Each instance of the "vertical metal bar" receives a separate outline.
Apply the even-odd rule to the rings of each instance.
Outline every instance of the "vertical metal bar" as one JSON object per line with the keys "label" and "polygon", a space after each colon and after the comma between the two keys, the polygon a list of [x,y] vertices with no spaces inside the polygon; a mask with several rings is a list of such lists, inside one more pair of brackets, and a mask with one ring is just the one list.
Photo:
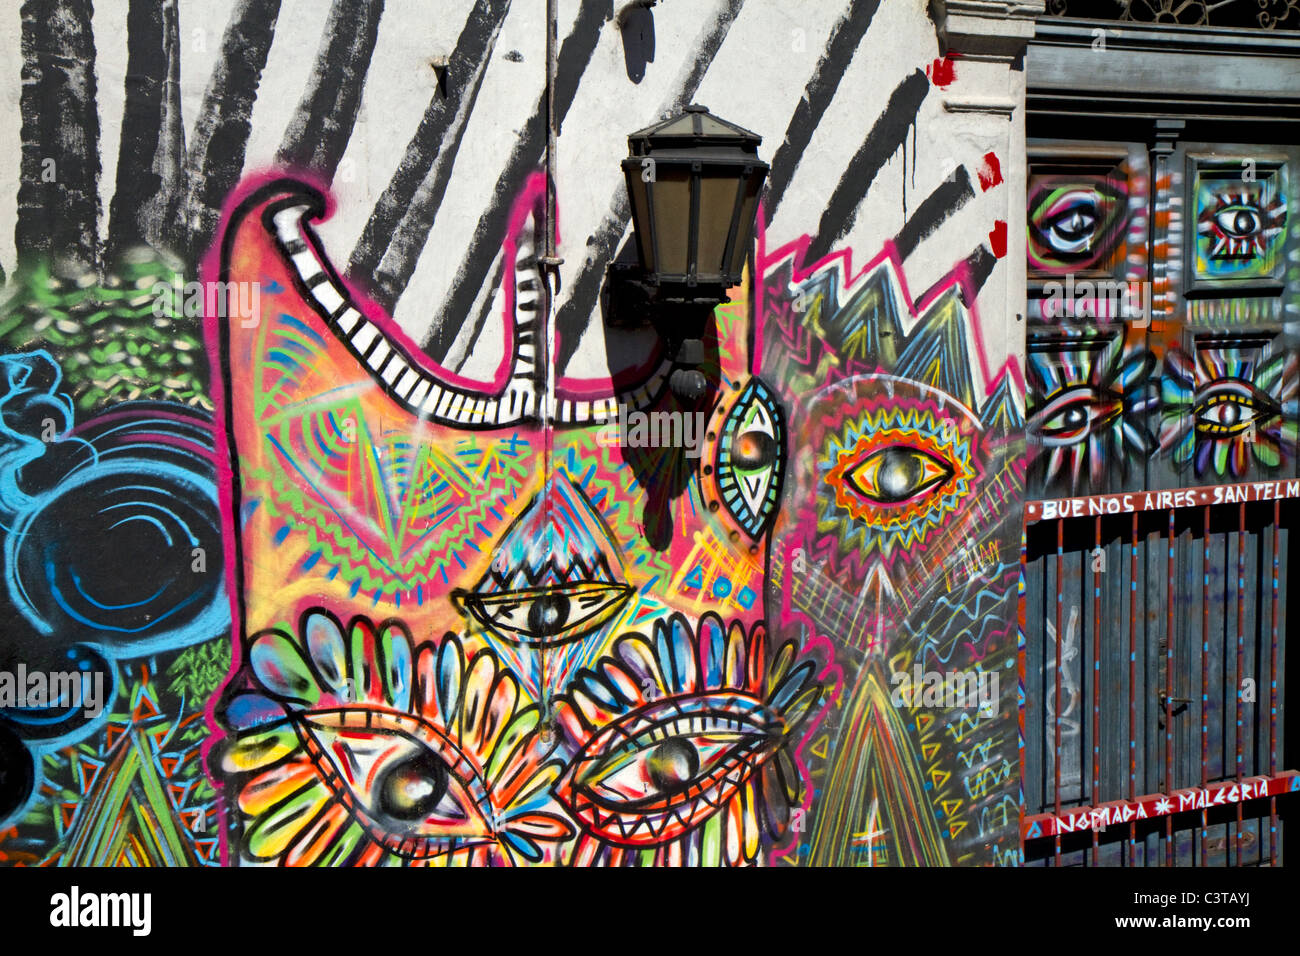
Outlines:
{"label": "vertical metal bar", "polygon": [[[1235,678],[1236,718],[1235,740],[1236,746],[1236,780],[1240,784],[1243,773],[1243,706],[1241,685],[1244,662],[1244,646],[1245,558],[1246,506],[1243,501],[1239,507],[1237,586],[1237,637]],[[1238,801],[1236,805],[1237,828],[1235,842],[1236,866],[1241,867],[1242,843],[1243,801]]]}
{"label": "vertical metal bar", "polygon": [[[1135,800],[1137,795],[1136,768],[1136,717],[1137,711],[1136,676],[1137,622],[1138,553],[1138,515],[1136,511],[1132,515],[1131,534],[1130,591],[1129,666],[1129,745],[1130,761],[1129,800]],[[1129,860],[1130,864],[1136,859],[1136,820],[1131,820],[1129,826]]]}
{"label": "vertical metal bar", "polygon": [[[1164,711],[1165,717],[1165,753],[1164,792],[1169,796],[1175,789],[1173,771],[1173,730],[1172,721],[1174,696],[1175,614],[1174,610],[1176,585],[1175,572],[1175,511],[1171,508],[1168,515],[1166,669]],[[1169,813],[1165,818],[1166,862],[1168,866],[1174,866],[1173,816]]]}
{"label": "vertical metal bar", "polygon": [[[1025,804],[1025,770],[1026,756],[1025,752],[1026,736],[1025,720],[1027,655],[1027,524],[1021,524],[1022,535],[1020,545],[1020,571],[1019,592],[1017,673],[1018,687],[1018,740],[1020,783],[1019,797],[1022,817]],[[1024,830],[1023,826],[1019,828],[1019,862],[1023,867],[1025,858],[1025,847]]]}
{"label": "vertical metal bar", "polygon": [[[547,134],[545,157],[545,194],[543,206],[543,255],[539,260],[543,289],[543,327],[540,331],[544,350],[542,372],[544,377],[542,403],[542,471],[544,509],[547,515],[546,545],[548,553],[554,553],[558,546],[554,536],[553,496],[550,492],[554,474],[554,421],[556,408],[555,327],[555,298],[559,290],[559,259],[556,253],[556,199],[555,192],[557,152],[557,118],[555,110],[555,92],[557,69],[557,0],[547,0],[545,87]],[[552,703],[546,689],[547,683],[544,679],[540,703],[541,721],[550,724]],[[541,672],[547,673],[547,650],[544,645],[538,648]]]}
{"label": "vertical metal bar", "polygon": [[[1062,659],[1063,563],[1063,539],[1064,519],[1058,519],[1056,525],[1057,531],[1056,580],[1055,639],[1054,741],[1054,808],[1056,816],[1060,817],[1062,808],[1061,793],[1061,746],[1062,730],[1061,719]],[[1061,840],[1058,828],[1054,841],[1054,865],[1060,866]]]}
{"label": "vertical metal bar", "polygon": [[[1269,714],[1269,776],[1274,777],[1277,772],[1277,749],[1276,744],[1277,706],[1278,603],[1280,570],[1279,561],[1280,501],[1274,498],[1272,530],[1272,556],[1271,619]],[[1280,866],[1277,839],[1277,796],[1270,796],[1270,828],[1269,849],[1271,866]]]}
{"label": "vertical metal bar", "polygon": [[555,91],[557,67],[557,19],[556,0],[546,0],[546,90],[547,139],[545,156],[546,174],[544,251],[546,259],[554,259],[556,255],[555,239],[556,207],[555,178],[555,166],[557,155],[557,119],[555,107]]}
{"label": "vertical metal bar", "polygon": [[[1200,785],[1202,789],[1208,787],[1208,698],[1209,684],[1208,677],[1210,610],[1210,581],[1209,570],[1211,559],[1211,510],[1208,505],[1203,508],[1203,574],[1202,619],[1201,684],[1202,693],[1200,709],[1201,725]],[[1201,816],[1200,851],[1200,865],[1204,866],[1208,835],[1208,810],[1203,808]]]}
{"label": "vertical metal bar", "polygon": [[[1102,536],[1102,519],[1096,515],[1094,523],[1094,542],[1092,574],[1094,588],[1093,601],[1093,638],[1092,711],[1092,741],[1093,747],[1091,805],[1096,808],[1100,803],[1100,676],[1101,640],[1101,588],[1097,557],[1100,552]],[[1092,832],[1092,862],[1094,866],[1099,865],[1099,832],[1094,828]]]}

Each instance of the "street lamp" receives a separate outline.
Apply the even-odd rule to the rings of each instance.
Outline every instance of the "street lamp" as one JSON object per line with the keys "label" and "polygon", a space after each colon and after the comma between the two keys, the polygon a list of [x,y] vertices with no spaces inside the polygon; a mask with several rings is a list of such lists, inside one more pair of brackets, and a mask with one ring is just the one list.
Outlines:
{"label": "street lamp", "polygon": [[628,189],[640,268],[636,280],[645,286],[659,329],[671,347],[678,366],[671,379],[672,390],[686,401],[698,398],[708,385],[696,367],[703,359],[702,329],[714,306],[727,300],[727,289],[740,282],[753,231],[759,194],[769,168],[756,154],[762,137],[713,115],[704,106],[690,105],[681,113],[629,135],[629,156],[622,163]]}

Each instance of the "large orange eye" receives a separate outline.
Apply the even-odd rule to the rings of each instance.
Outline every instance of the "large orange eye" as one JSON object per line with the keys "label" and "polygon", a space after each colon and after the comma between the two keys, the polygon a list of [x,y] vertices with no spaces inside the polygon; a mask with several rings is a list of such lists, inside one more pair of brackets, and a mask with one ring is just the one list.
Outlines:
{"label": "large orange eye", "polygon": [[902,503],[920,495],[950,479],[954,472],[950,464],[927,452],[905,445],[893,445],[875,451],[847,473],[846,479],[859,494],[884,504]]}

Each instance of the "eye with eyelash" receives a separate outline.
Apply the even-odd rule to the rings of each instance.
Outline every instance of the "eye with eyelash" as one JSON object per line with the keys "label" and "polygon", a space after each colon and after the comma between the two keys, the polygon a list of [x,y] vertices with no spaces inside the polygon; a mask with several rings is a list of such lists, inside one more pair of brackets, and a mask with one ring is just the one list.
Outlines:
{"label": "eye with eyelash", "polygon": [[784,466],[785,444],[784,424],[780,406],[771,391],[758,379],[751,379],[731,408],[722,426],[715,465],[719,494],[728,512],[751,537],[759,537],[775,516]]}
{"label": "eye with eyelash", "polygon": [[392,714],[365,708],[344,708],[306,713],[293,721],[301,743],[340,802],[368,829],[372,839],[395,854],[415,859],[438,855],[456,845],[467,846],[493,842],[490,805],[483,782],[459,749],[433,726],[408,715]]}
{"label": "eye with eyelash", "polygon": [[1258,232],[1262,225],[1260,211],[1254,206],[1239,204],[1233,204],[1217,210],[1213,217],[1214,224],[1224,233],[1234,238],[1246,238]]}
{"label": "eye with eyelash", "polygon": [[361,865],[424,864],[435,859],[450,865],[538,862],[574,832],[572,826],[538,797],[560,771],[535,731],[540,716],[535,706],[520,707],[518,685],[490,649],[466,657],[457,634],[416,645],[403,622],[355,617],[346,627],[330,613],[316,607],[303,614],[296,633],[274,628],[254,634],[248,640],[246,681],[231,685],[218,706],[217,718],[232,734],[219,748],[215,769],[230,787],[241,819],[240,851],[251,862],[287,865]]}
{"label": "eye with eyelash", "polygon": [[1222,438],[1238,435],[1280,413],[1280,408],[1266,395],[1250,383],[1240,379],[1224,379],[1210,384],[1197,392],[1193,402],[1192,412],[1197,432],[1209,438]]}
{"label": "eye with eyelash", "polygon": [[486,627],[514,642],[530,646],[553,647],[582,639],[609,620],[628,600],[633,588],[625,584],[587,581],[561,586],[522,589],[486,594],[461,591],[453,593],[453,598]]}
{"label": "eye with eyelash", "polygon": [[1197,221],[1199,255],[1204,258],[1207,268],[1232,271],[1254,268],[1257,260],[1267,260],[1270,244],[1282,231],[1286,215],[1286,203],[1261,184],[1255,187],[1232,188],[1221,192],[1203,192],[1199,200],[1200,210]]}
{"label": "eye with eyelash", "polygon": [[856,513],[865,515],[866,509],[914,506],[942,490],[957,474],[958,464],[950,457],[941,443],[929,440],[919,432],[899,431],[893,441],[882,439],[842,453],[830,476],[839,498]]}
{"label": "eye with eyelash", "polygon": [[1041,435],[1045,446],[1051,447],[1077,444],[1083,442],[1095,431],[1105,428],[1123,412],[1123,398],[1112,391],[1084,385],[1061,388],[1046,399],[1042,408],[1033,418],[1032,428]]}
{"label": "eye with eyelash", "polygon": [[700,822],[728,800],[782,740],[781,730],[774,727],[760,700],[747,694],[712,694],[656,703],[615,722],[591,739],[575,759],[572,769],[571,793],[577,806],[590,806],[586,814],[595,833],[611,841],[633,845],[671,840]]}
{"label": "eye with eyelash", "polygon": [[721,815],[724,827],[741,826],[729,854],[752,858],[758,849],[760,819],[773,836],[780,835],[798,795],[798,774],[791,764],[790,749],[822,696],[812,659],[798,659],[793,642],[778,647],[767,665],[766,634],[760,624],[747,635],[737,622],[725,628],[715,615],[705,614],[696,633],[682,615],[656,624],[654,636],[626,635],[615,644],[615,656],[595,670],[579,671],[566,695],[556,702],[557,723],[574,746],[572,758],[552,791],[583,830],[574,859],[594,859],[610,847],[657,851],[697,837],[699,829]]}

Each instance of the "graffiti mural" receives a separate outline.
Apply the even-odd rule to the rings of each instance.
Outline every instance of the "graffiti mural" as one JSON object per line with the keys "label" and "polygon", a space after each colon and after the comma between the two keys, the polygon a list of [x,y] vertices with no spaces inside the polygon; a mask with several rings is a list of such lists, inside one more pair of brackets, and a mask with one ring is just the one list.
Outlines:
{"label": "graffiti mural", "polygon": [[1010,709],[1010,696],[935,706],[919,693],[900,698],[897,688],[915,669],[1012,682],[1015,640],[1001,613],[1014,598],[1019,558],[1010,544],[1014,529],[996,519],[1023,489],[1023,382],[1014,361],[996,370],[979,350],[979,318],[971,308],[979,282],[963,263],[918,302],[912,302],[894,245],[856,269],[848,249],[810,260],[808,237],[774,248],[762,236],[757,257],[763,286],[758,299],[769,363],[783,387],[793,428],[805,438],[794,464],[787,508],[778,519],[770,585],[781,586],[779,626],[791,634],[828,636],[849,679],[826,724],[805,753],[823,795],[797,852],[813,865],[934,865],[966,862],[974,846],[1006,839],[1005,785],[1014,779],[1014,738],[1002,723]]}
{"label": "graffiti mural", "polygon": [[[560,6],[557,76],[546,88],[544,5],[497,0],[417,0],[406,8],[359,0],[235,0],[213,4],[29,0],[0,39],[21,89],[0,111],[15,133],[0,242],[0,863],[19,866],[878,866],[1018,864],[1014,601],[1028,428],[1052,440],[1051,474],[1074,482],[1157,445],[1144,419],[1162,381],[1148,352],[1120,336],[1021,359],[1023,299],[1007,268],[1026,227],[1037,279],[1128,278],[1148,178],[1137,154],[1034,175],[1028,225],[1011,213],[1026,185],[1003,115],[987,105],[1008,83],[949,57],[936,4],[725,0],[624,10],[607,0]],[[770,169],[743,278],[704,324],[699,398],[676,394],[663,316],[628,307],[610,288],[636,252],[621,160],[627,132],[698,102],[761,133]],[[1295,368],[1267,354],[1250,365],[1251,396],[1289,410]],[[737,83],[759,53],[783,68]],[[1295,435],[1260,419],[1260,434],[1283,444]]]}
{"label": "graffiti mural", "polygon": [[[323,197],[289,180],[252,189],[222,229],[219,282],[259,284],[264,291],[258,321],[215,326],[219,364],[229,371],[224,413],[231,450],[231,560],[244,635],[237,668],[216,710],[235,740],[215,759],[237,788],[243,832],[236,841],[246,859],[375,863],[387,852],[405,861],[618,863],[631,851],[642,862],[752,863],[760,855],[759,826],[777,838],[801,789],[787,753],[820,703],[819,665],[788,644],[769,653],[762,616],[762,549],[785,450],[776,444],[779,409],[747,371],[745,322],[719,321],[715,446],[692,462],[679,447],[649,448],[635,465],[622,445],[600,443],[608,419],[670,409],[662,368],[610,395],[563,401],[559,424],[541,423],[532,316],[539,286],[531,187],[521,196],[509,258],[517,263],[501,390],[467,384],[425,361],[384,318],[340,283],[306,221]],[[648,510],[651,477],[685,469],[685,490],[664,520],[672,543],[657,552],[626,522]],[[654,589],[656,577],[694,564],[707,580]],[[556,459],[548,474],[542,458],[549,441]],[[732,492],[728,509],[717,506],[722,486]]]}

